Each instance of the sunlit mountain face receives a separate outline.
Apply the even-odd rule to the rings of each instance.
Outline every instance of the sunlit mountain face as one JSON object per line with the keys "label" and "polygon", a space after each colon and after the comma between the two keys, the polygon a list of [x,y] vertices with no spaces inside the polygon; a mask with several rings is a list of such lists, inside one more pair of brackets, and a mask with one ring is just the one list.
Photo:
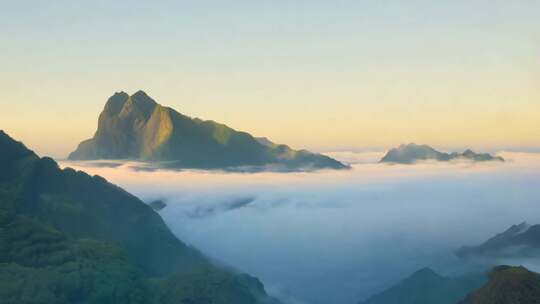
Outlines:
{"label": "sunlit mountain face", "polygon": [[275,144],[266,138],[258,139],[248,133],[235,130],[225,125],[212,121],[189,117],[174,110],[159,104],[144,92],[139,90],[133,96],[123,92],[117,92],[107,100],[98,120],[98,128],[93,138],[81,142],[75,151],[69,154],[68,160],[126,159],[144,161],[163,168],[177,168],[220,169],[234,171],[305,171],[321,169],[347,169],[347,166],[329,157],[304,150],[294,150],[283,144]]}
{"label": "sunlit mountain face", "polygon": [[[430,267],[445,277],[484,273],[492,262],[463,261],[454,254],[463,245],[479,243],[513,224],[523,222],[540,223],[540,216],[536,211],[539,188],[540,156],[533,153],[499,153],[507,162],[423,162],[412,165],[383,164],[378,162],[385,153],[329,153],[329,155],[352,165],[352,170],[286,173],[235,173],[219,171],[184,170],[149,170],[139,163],[89,162],[61,162],[62,166],[69,166],[106,177],[150,203],[156,200],[162,200],[167,205],[158,212],[177,236],[218,260],[242,269],[259,277],[273,294],[302,303],[355,303],[389,287],[421,268]],[[540,270],[532,260],[522,260],[533,270]]]}

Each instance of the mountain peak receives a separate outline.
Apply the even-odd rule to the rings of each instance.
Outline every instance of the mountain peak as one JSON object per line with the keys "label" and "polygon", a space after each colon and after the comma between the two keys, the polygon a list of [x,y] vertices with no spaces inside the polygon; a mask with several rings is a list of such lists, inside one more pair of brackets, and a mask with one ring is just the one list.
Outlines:
{"label": "mountain peak", "polygon": [[127,111],[129,109],[123,110],[126,108],[136,108],[140,110],[146,114],[152,111],[157,104],[158,103],[142,90],[138,90],[138,91],[131,95],[131,96],[124,91],[116,92],[109,98],[105,106],[104,112],[108,113],[111,117],[119,114],[123,111]]}
{"label": "mountain peak", "polygon": [[108,99],[103,112],[107,113],[112,116],[119,114],[122,109],[129,98],[129,95],[123,91],[119,91],[121,92],[117,92]]}
{"label": "mountain peak", "polygon": [[390,149],[382,159],[380,162],[411,164],[420,161],[424,161],[428,160],[437,161],[466,160],[475,162],[486,161],[497,161],[504,162],[504,158],[497,156],[493,156],[486,153],[476,153],[469,149],[465,150],[462,154],[456,152],[448,153],[438,151],[428,145],[420,145],[413,143],[401,144],[399,147]]}
{"label": "mountain peak", "polygon": [[149,99],[153,101],[149,96],[147,93],[142,90],[139,90],[135,92],[131,97],[136,98],[145,99]]}
{"label": "mountain peak", "polygon": [[513,225],[503,232],[497,235],[491,239],[486,242],[487,243],[494,243],[495,241],[499,242],[501,241],[505,241],[516,236],[525,232],[530,228],[530,226],[527,222],[523,222],[518,225]]}
{"label": "mountain peak", "polygon": [[529,254],[537,255],[536,253],[539,247],[536,241],[538,237],[540,229],[540,225],[531,225],[524,221],[518,225],[514,224],[502,232],[495,235],[479,245],[473,246],[465,246],[458,249],[456,253],[458,257],[462,258],[473,257],[488,257],[492,258],[496,257],[525,256]]}
{"label": "mountain peak", "polygon": [[127,102],[124,105],[121,114],[125,112],[128,116],[130,115],[126,113],[131,113],[137,116],[142,115],[144,121],[148,120],[158,104],[155,100],[150,97],[143,91],[140,90],[128,98]]}
{"label": "mountain peak", "polygon": [[120,92],[115,92],[113,96],[124,96],[128,97],[130,95],[128,94],[124,91],[118,91]]}
{"label": "mountain peak", "polygon": [[430,303],[447,304],[454,304],[461,300],[468,292],[477,288],[486,282],[484,275],[471,275],[456,277],[448,277],[442,276],[436,273],[430,268],[425,267],[417,271],[397,284],[379,293],[372,296],[360,304],[387,304],[391,303],[410,304]]}
{"label": "mountain peak", "polygon": [[348,167],[336,160],[324,155],[293,150],[284,145],[262,144],[248,133],[237,131],[223,124],[191,118],[166,107],[162,107],[144,92],[140,90],[130,96],[123,92],[118,93],[109,98],[104,111],[99,117],[98,128],[93,138],[83,141],[69,157],[73,160],[108,159],[136,159],[155,162],[167,161],[169,166],[206,169],[223,168],[257,168],[254,170],[267,170],[267,168],[277,168],[283,170],[310,170],[327,168],[336,169],[344,169]]}
{"label": "mountain peak", "polygon": [[401,144],[398,148],[393,148],[387,152],[387,153],[381,160],[381,162],[400,163],[410,164],[420,160],[428,160],[432,159],[437,160],[445,160],[446,156],[442,153],[437,151],[431,147],[427,145],[420,145],[413,143],[407,144]]}

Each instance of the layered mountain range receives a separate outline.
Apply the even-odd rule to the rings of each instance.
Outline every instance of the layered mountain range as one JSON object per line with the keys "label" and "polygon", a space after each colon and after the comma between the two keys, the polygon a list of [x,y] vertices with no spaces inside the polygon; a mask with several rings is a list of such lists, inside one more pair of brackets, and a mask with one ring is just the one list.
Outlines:
{"label": "layered mountain range", "polygon": [[98,176],[90,176],[85,173],[68,168],[60,169],[55,161],[47,157],[41,158],[0,130],[0,302],[7,304],[73,304],[126,304],[130,303],[151,304],[206,303],[223,304],[266,304],[279,302],[267,295],[262,284],[255,278],[214,263],[194,248],[187,245],[174,236],[157,213],[136,197]]}
{"label": "layered mountain range", "polygon": [[[278,304],[278,300],[268,296],[261,282],[254,278],[213,262],[201,253],[176,238],[153,209],[134,196],[101,178],[68,168],[60,169],[54,160],[46,157],[42,158],[0,130],[0,298],[5,304],[46,303],[120,304],[127,303],[171,304],[182,303],[205,304]],[[521,267],[497,266],[490,273],[486,284],[484,275],[471,275],[456,277],[444,277],[427,268],[418,271],[395,286],[362,302],[366,304],[448,303],[473,304],[529,304],[540,303],[540,275]],[[507,248],[532,248],[524,253],[537,252],[540,226],[523,223],[513,226],[477,247],[462,248],[461,255],[505,255],[508,251],[523,257],[524,251],[507,250]]]}
{"label": "layered mountain range", "polygon": [[162,106],[141,90],[130,96],[124,92],[117,93],[109,98],[98,120],[98,128],[93,138],[81,142],[75,151],[68,156],[69,160],[128,159],[152,162],[159,162],[162,166],[180,168],[263,170],[290,170],[343,169],[347,166],[329,157],[304,150],[294,150],[285,145],[275,144],[266,139],[258,139],[245,132],[237,131],[217,122],[188,117],[168,107]]}
{"label": "layered mountain range", "polygon": [[[441,276],[429,268],[419,270],[395,285],[365,300],[361,304],[428,304],[432,303],[487,304],[521,304],[540,303],[540,274],[531,271],[522,266],[503,266],[494,266],[487,276],[481,273],[450,277]],[[510,261],[517,261],[521,259],[530,263],[540,256],[540,225],[533,225],[523,222],[510,227],[477,246],[464,246],[456,252],[457,256],[463,259],[478,259],[481,263],[477,265],[482,269],[488,265],[496,265],[506,258]]]}
{"label": "layered mountain range", "polygon": [[540,257],[540,225],[530,225],[525,222],[518,225],[513,225],[503,232],[498,234],[479,245],[473,246],[465,246],[459,249],[456,253],[460,258],[521,258]]}
{"label": "layered mountain range", "polygon": [[408,144],[403,144],[396,148],[390,149],[380,161],[384,163],[391,163],[412,164],[421,161],[441,161],[464,160],[476,162],[489,161],[495,161],[504,162],[503,158],[499,156],[495,156],[485,153],[477,153],[469,149],[466,150],[462,153],[453,152],[451,153],[440,152],[427,145],[419,145],[412,143]]}
{"label": "layered mountain range", "polygon": [[486,278],[483,274],[475,275],[466,275],[458,277],[446,277],[438,274],[429,268],[424,268],[417,271],[407,278],[403,280],[396,285],[361,302],[361,304],[455,304],[466,296],[470,292],[482,286],[486,282]]}
{"label": "layered mountain range", "polygon": [[427,268],[421,269],[392,287],[366,300],[360,304],[488,304],[540,304],[540,274],[531,271],[522,266],[507,266],[503,265],[492,268],[488,275],[480,274],[465,275],[456,277],[444,277]]}

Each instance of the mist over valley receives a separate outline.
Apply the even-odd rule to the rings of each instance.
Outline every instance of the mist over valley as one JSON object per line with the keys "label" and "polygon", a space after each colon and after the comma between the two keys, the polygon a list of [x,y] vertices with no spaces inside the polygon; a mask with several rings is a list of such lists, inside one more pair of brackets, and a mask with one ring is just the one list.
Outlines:
{"label": "mist over valley", "polygon": [[[479,163],[463,162],[424,162],[413,165],[392,165],[376,163],[384,153],[339,152],[328,155],[352,165],[352,170],[281,173],[277,172],[249,173],[197,170],[139,170],[136,162],[96,164],[90,162],[62,162],[61,166],[68,166],[103,176],[148,202],[161,199],[167,205],[158,212],[177,236],[217,260],[259,277],[270,292],[294,303],[355,303],[394,284],[417,270],[428,266],[445,275],[458,275],[487,270],[491,264],[464,261],[457,258],[454,252],[463,245],[477,244],[514,224],[523,222],[540,223],[540,215],[536,212],[540,195],[540,155],[532,153],[499,153],[508,161]],[[533,270],[540,270],[533,262],[522,261]]]}

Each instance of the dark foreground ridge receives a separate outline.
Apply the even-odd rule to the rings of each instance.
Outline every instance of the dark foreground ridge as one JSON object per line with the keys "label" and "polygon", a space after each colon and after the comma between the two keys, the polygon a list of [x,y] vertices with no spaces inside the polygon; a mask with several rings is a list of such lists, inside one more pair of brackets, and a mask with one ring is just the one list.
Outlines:
{"label": "dark foreground ridge", "polygon": [[438,151],[427,145],[419,145],[413,143],[405,145],[401,145],[388,151],[386,155],[382,158],[380,162],[387,163],[391,163],[412,164],[419,161],[425,161],[429,160],[434,161],[439,161],[466,160],[475,162],[490,161],[497,161],[504,162],[504,158],[497,156],[493,156],[486,153],[476,153],[468,149],[462,153],[453,152],[451,153],[446,153]]}
{"label": "dark foreground ridge", "polygon": [[0,302],[7,304],[66,304],[70,303],[101,304],[147,303],[154,304],[205,303],[226,304],[234,303],[243,304],[272,303],[278,302],[267,296],[263,286],[257,279],[214,264],[197,250],[183,243],[173,235],[156,212],[134,196],[98,176],[90,176],[85,173],[68,168],[63,170],[50,158],[41,158],[0,130]]}
{"label": "dark foreground ridge", "polygon": [[329,157],[304,150],[294,150],[287,146],[275,144],[267,140],[263,142],[244,132],[240,132],[219,123],[186,116],[172,109],[159,104],[141,90],[130,96],[124,92],[117,93],[110,97],[99,117],[98,128],[93,138],[80,143],[76,150],[69,155],[69,160],[126,159],[159,162],[162,166],[176,168],[225,169],[252,171],[268,170],[289,171],[294,170],[343,169],[348,167]]}
{"label": "dark foreground ridge", "polygon": [[532,272],[523,267],[499,266],[492,270],[489,276],[489,281],[483,286],[466,297],[460,304],[540,304],[540,274]]}

